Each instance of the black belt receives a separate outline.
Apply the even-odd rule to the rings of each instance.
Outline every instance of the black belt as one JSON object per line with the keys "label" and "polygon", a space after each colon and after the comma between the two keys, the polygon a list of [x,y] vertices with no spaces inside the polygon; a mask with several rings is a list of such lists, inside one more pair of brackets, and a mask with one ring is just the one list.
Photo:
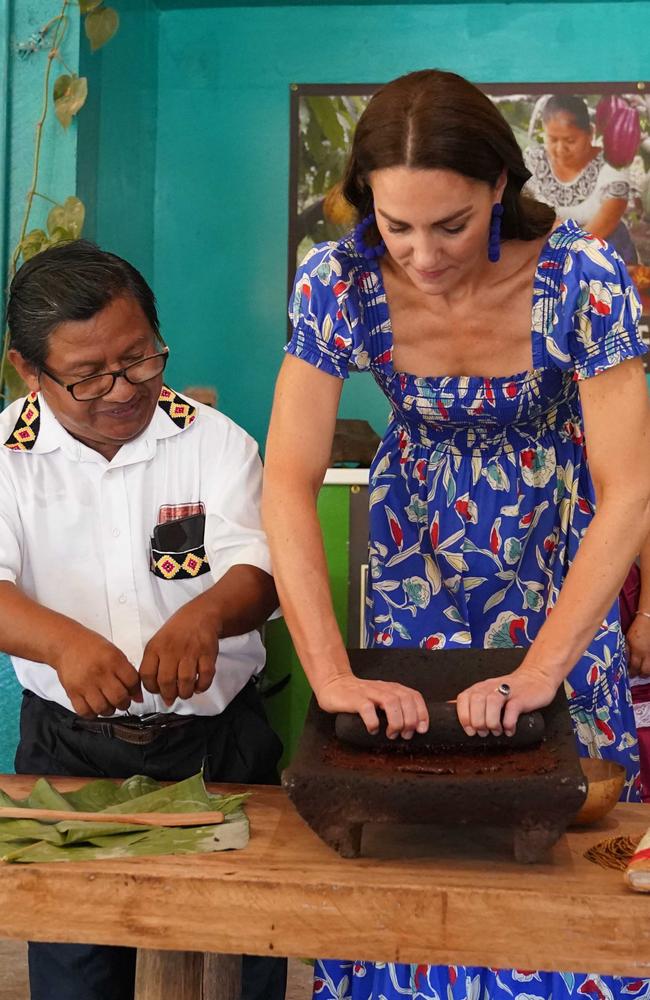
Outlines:
{"label": "black belt", "polygon": [[156,713],[151,715],[139,717],[133,716],[122,716],[114,720],[108,719],[104,720],[100,719],[90,720],[75,718],[72,724],[72,728],[82,730],[109,738],[114,738],[131,744],[144,745],[150,744],[167,730],[186,725],[200,717],[192,715],[181,715],[174,713]]}

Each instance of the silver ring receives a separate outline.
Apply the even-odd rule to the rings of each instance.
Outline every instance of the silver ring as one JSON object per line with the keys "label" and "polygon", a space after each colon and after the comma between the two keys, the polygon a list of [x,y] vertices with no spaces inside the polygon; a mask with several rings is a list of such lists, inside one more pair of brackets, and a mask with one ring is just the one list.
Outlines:
{"label": "silver ring", "polygon": [[510,695],[511,691],[510,685],[504,682],[499,685],[496,690],[496,693],[498,693],[507,699]]}

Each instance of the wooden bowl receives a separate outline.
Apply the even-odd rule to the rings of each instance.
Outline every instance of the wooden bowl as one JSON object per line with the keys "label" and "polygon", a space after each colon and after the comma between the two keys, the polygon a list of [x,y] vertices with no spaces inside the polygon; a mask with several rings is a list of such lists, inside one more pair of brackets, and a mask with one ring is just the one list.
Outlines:
{"label": "wooden bowl", "polygon": [[581,758],[580,763],[588,784],[587,797],[580,810],[571,821],[570,826],[584,826],[598,821],[610,812],[618,802],[625,783],[625,770],[623,766],[611,761],[593,758]]}

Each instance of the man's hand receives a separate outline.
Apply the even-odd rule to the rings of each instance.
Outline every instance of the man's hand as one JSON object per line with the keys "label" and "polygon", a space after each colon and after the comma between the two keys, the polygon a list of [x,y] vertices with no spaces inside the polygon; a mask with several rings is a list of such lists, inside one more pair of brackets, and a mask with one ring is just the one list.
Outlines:
{"label": "man's hand", "polygon": [[209,591],[190,601],[180,609],[155,633],[146,646],[139,672],[141,681],[147,691],[161,695],[166,705],[170,707],[177,698],[189,699],[196,693],[207,691],[214,677],[221,625]]}
{"label": "man's hand", "polygon": [[60,654],[52,664],[77,714],[86,718],[93,718],[99,715],[112,715],[116,709],[127,710],[132,701],[142,702],[142,695],[137,671],[120,650],[109,641],[90,630],[83,629],[68,637],[62,645]]}

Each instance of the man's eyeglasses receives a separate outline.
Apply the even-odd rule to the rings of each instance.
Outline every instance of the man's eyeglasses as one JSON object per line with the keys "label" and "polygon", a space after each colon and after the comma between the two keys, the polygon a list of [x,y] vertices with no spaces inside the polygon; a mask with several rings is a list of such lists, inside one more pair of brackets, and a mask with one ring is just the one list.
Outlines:
{"label": "man's eyeglasses", "polygon": [[88,401],[103,397],[112,391],[117,379],[121,377],[131,384],[136,385],[150,380],[163,373],[169,354],[169,348],[165,347],[162,352],[146,357],[129,365],[117,370],[87,377],[72,383],[67,384],[43,367],[41,371],[51,379],[66,389],[76,401]]}

